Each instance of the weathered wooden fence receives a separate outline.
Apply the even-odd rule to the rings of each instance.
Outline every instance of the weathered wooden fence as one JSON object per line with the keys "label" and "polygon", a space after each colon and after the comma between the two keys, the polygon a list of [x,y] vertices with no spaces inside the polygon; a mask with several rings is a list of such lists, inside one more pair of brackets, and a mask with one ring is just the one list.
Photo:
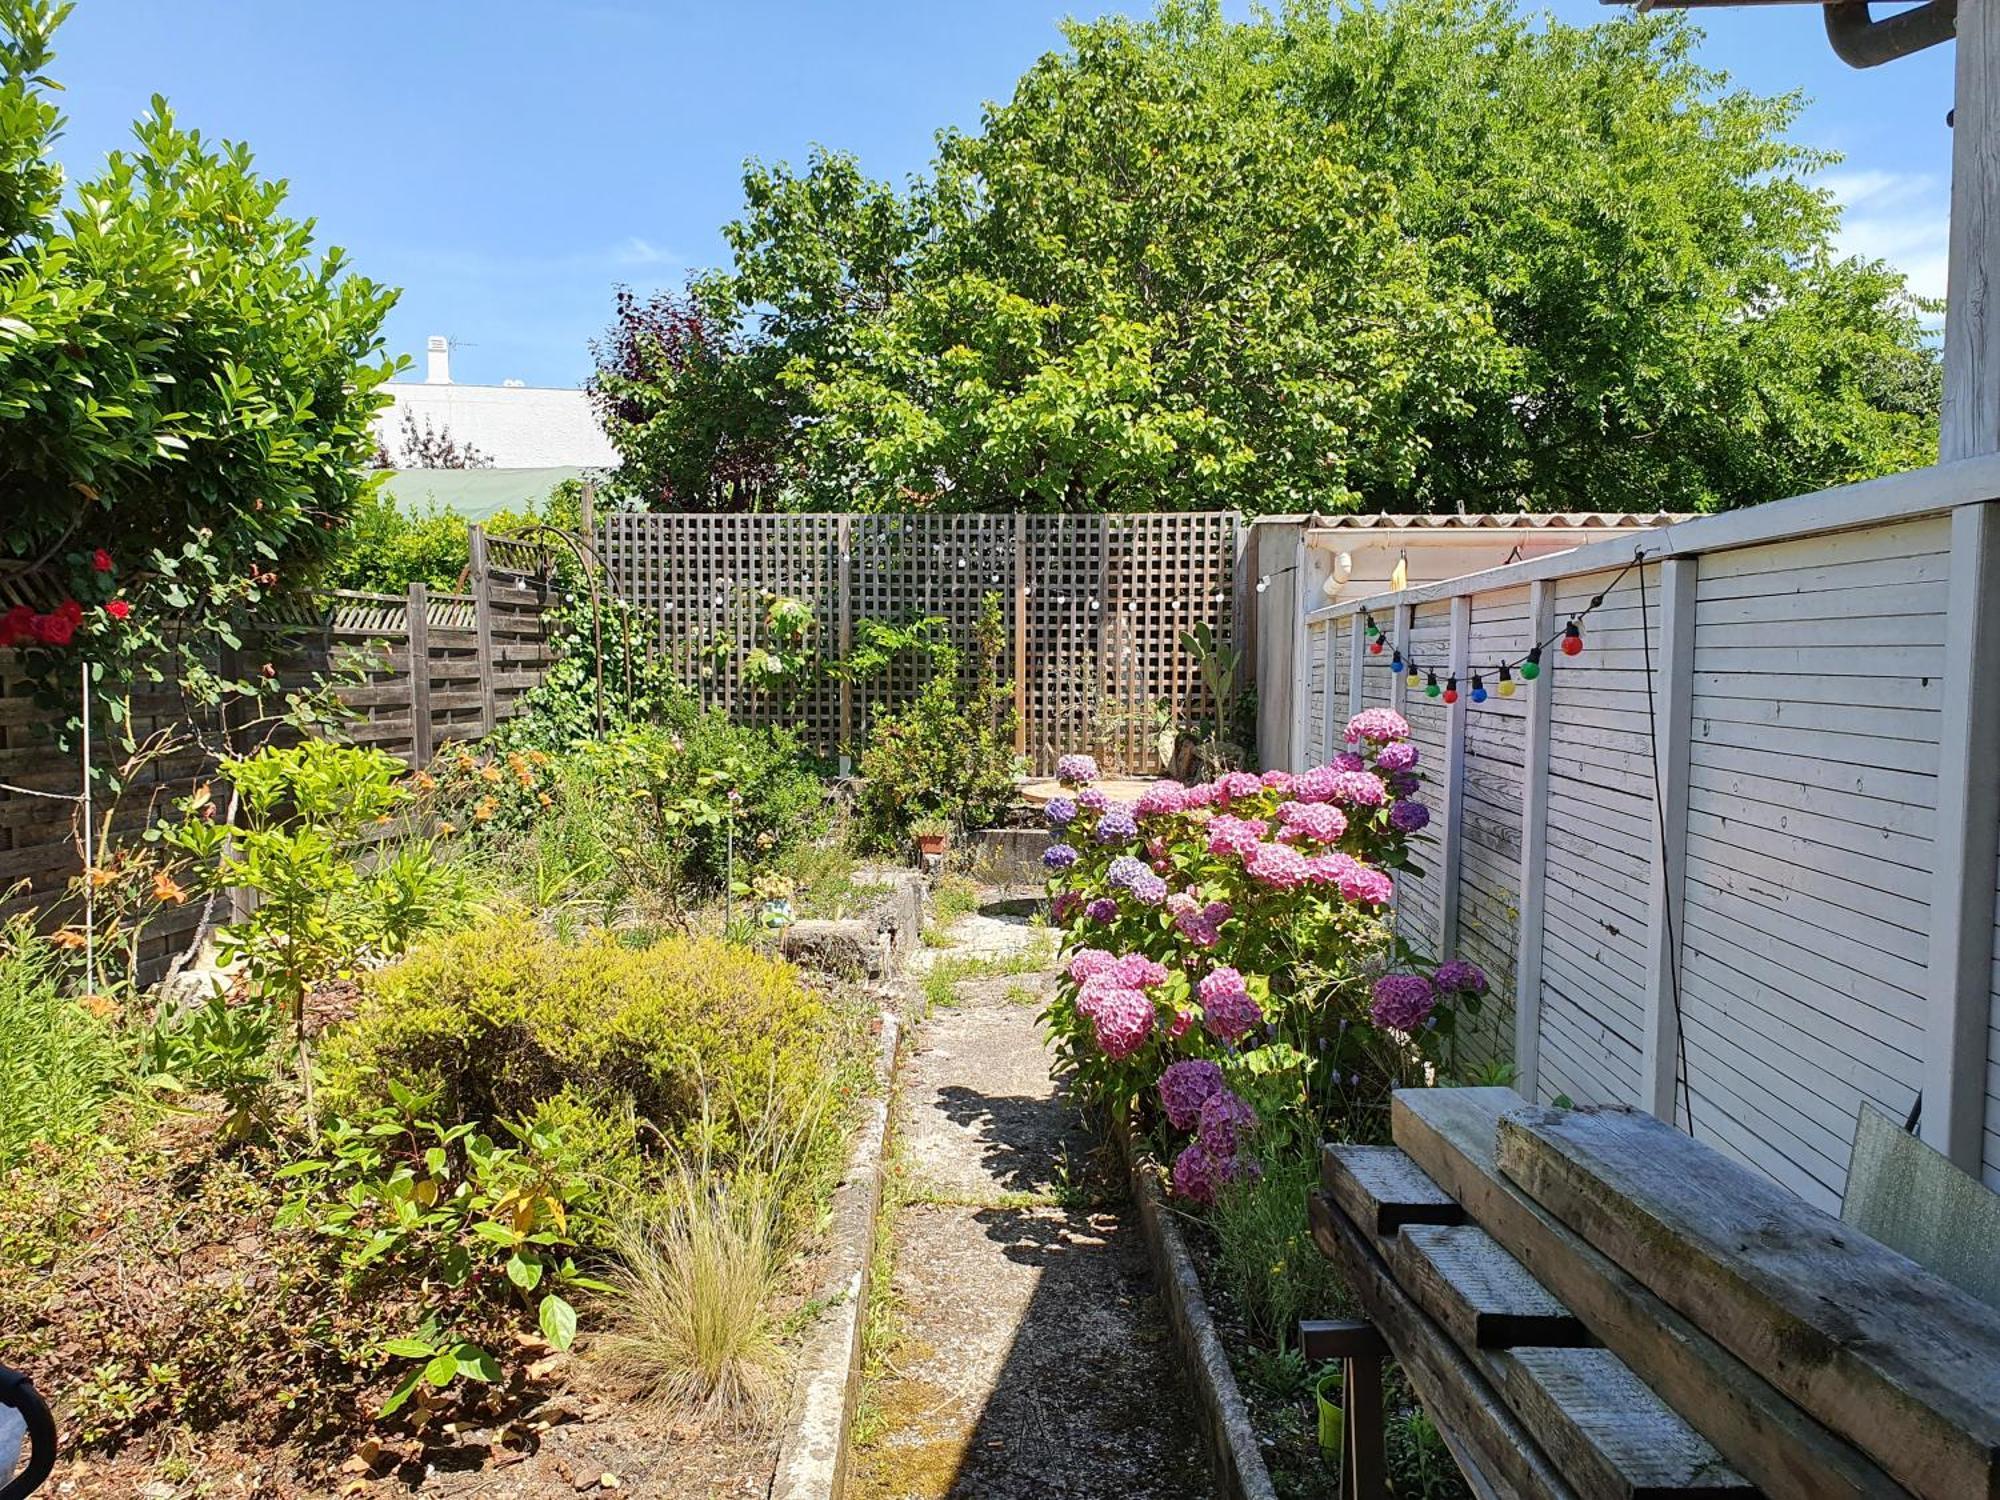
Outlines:
{"label": "weathered wooden fence", "polygon": [[[1477,960],[1496,984],[1483,1047],[1516,1066],[1524,1094],[1642,1105],[1826,1207],[1838,1203],[1862,1102],[1904,1118],[1921,1099],[1921,1132],[1962,1166],[2000,1187],[2000,964],[1996,964],[1996,841],[2000,841],[2000,482],[2000,461],[1978,459],[1695,521],[1445,582],[1306,613],[1306,672],[1262,692],[1308,761],[1336,750],[1345,718],[1365,705],[1394,705],[1410,719],[1435,802],[1423,877],[1403,880],[1395,912],[1400,930],[1423,951]],[[1540,679],[1503,698],[1496,673],[1598,598],[1577,658],[1546,650]],[[1389,669],[1395,647],[1460,689],[1449,708]],[[1369,614],[1390,637],[1379,656],[1366,649]],[[1474,670],[1488,696],[1469,701]]]}
{"label": "weathered wooden fence", "polygon": [[[336,591],[318,607],[273,612],[228,668],[235,674],[254,672],[268,660],[282,689],[326,682],[353,715],[349,735],[419,766],[447,741],[474,742],[507,719],[550,661],[545,610],[552,595],[551,555],[538,545],[486,538],[475,528],[467,593],[435,592],[418,583],[401,596]],[[58,752],[45,730],[50,713],[35,704],[12,651],[0,651],[0,923],[26,912],[45,923],[65,917],[64,894],[81,869],[73,823],[82,770],[76,752]],[[115,806],[110,827],[114,839],[131,837],[211,774],[218,752],[245,747],[240,725],[205,724],[183,751],[147,763]],[[186,720],[189,710],[176,682],[133,699],[134,734],[138,739]],[[198,915],[192,908],[173,908],[149,925],[146,952],[163,954],[185,939]],[[98,763],[115,760],[100,726]]]}
{"label": "weathered wooden fence", "polygon": [[858,744],[873,712],[906,701],[929,676],[926,661],[906,655],[877,678],[848,684],[820,671],[790,694],[767,691],[746,680],[744,663],[764,643],[761,620],[772,596],[800,599],[814,612],[813,646],[824,663],[844,659],[863,619],[899,624],[930,615],[946,620],[954,643],[968,646],[985,597],[997,595],[1005,638],[1001,667],[1015,692],[1018,749],[1044,773],[1068,750],[1093,750],[1116,768],[1156,771],[1155,726],[1212,712],[1195,659],[1182,647],[1181,632],[1204,621],[1226,642],[1238,613],[1240,523],[1234,512],[1142,515],[610,515],[598,528],[597,545],[617,593],[656,620],[658,645],[705,697],[747,722],[790,725],[820,754],[845,754]]}

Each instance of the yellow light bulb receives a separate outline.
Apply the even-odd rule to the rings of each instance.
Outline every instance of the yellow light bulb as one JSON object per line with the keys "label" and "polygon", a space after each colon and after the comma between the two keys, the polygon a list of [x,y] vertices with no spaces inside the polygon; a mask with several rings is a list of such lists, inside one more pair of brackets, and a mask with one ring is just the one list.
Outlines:
{"label": "yellow light bulb", "polygon": [[1500,681],[1497,685],[1497,692],[1504,697],[1510,697],[1514,694],[1516,685],[1510,677]]}

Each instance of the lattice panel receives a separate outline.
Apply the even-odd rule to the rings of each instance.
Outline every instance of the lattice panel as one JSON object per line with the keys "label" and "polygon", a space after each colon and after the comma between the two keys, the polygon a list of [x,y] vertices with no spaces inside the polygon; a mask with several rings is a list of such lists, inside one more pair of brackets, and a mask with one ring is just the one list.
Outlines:
{"label": "lattice panel", "polygon": [[807,689],[782,699],[746,688],[741,665],[758,641],[765,592],[802,598],[815,606],[821,662],[836,661],[864,619],[899,625],[931,615],[945,619],[971,676],[973,635],[984,595],[998,594],[1005,637],[1000,667],[1022,710],[1021,746],[1037,770],[1047,772],[1066,751],[1089,749],[1115,769],[1158,770],[1157,730],[1213,714],[1195,660],[1181,647],[1180,632],[1202,619],[1230,640],[1238,518],[1231,512],[1109,517],[1011,514],[854,516],[614,515],[604,520],[600,547],[616,593],[657,619],[659,647],[704,697],[746,723],[789,723],[825,755],[860,747],[875,716],[914,695],[931,671],[927,660],[909,654],[846,694],[821,672]]}

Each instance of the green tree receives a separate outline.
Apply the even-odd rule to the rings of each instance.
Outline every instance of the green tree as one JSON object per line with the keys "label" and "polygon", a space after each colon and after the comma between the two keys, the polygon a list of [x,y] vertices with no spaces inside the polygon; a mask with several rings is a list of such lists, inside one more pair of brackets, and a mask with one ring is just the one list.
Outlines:
{"label": "green tree", "polygon": [[1927,462],[1935,435],[1937,366],[1901,277],[1885,266],[1835,258],[1838,206],[1810,177],[1830,159],[1784,140],[1801,101],[1744,94],[1693,59],[1699,33],[1680,16],[1646,16],[1582,28],[1525,19],[1503,0],[1412,0],[1379,8],[1310,1],[1239,24],[1214,4],[1168,4],[1152,20],[1071,24],[1066,51],[1043,57],[972,134],[943,133],[932,171],[901,192],[866,178],[853,158],[819,151],[801,172],[752,164],[743,216],[728,228],[733,266],[694,281],[687,302],[705,321],[698,378],[623,371],[627,421],[610,420],[628,491],[646,504],[705,508],[718,429],[757,434],[766,503],[957,508],[1714,509]]}
{"label": "green tree", "polygon": [[23,606],[0,621],[0,645],[19,646],[49,705],[75,710],[78,667],[88,667],[104,698],[102,716],[122,726],[132,685],[172,679],[209,701],[237,687],[212,672],[215,649],[240,645],[246,620],[262,600],[308,583],[369,483],[370,421],[393,363],[382,357],[379,329],[395,293],[347,272],[340,251],[315,252],[312,223],[285,214],[286,185],[258,177],[247,148],[181,128],[161,98],[134,128],[135,142],[63,199],[53,149],[62,121],[49,101],[52,36],[70,7],[43,0],[0,0],[0,330],[0,540],[15,586],[42,607]]}

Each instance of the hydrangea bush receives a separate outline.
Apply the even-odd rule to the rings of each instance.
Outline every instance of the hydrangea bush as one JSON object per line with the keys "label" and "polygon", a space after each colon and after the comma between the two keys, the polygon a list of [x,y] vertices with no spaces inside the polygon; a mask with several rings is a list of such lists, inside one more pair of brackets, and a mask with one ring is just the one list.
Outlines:
{"label": "hydrangea bush", "polygon": [[1476,966],[1458,959],[1431,967],[1394,936],[1385,917],[1398,874],[1418,871],[1409,846],[1428,824],[1418,751],[1400,714],[1372,708],[1349,720],[1344,754],[1301,774],[1231,772],[1194,786],[1158,781],[1129,805],[1107,797],[1090,756],[1065,755],[1057,770],[1065,789],[1046,808],[1052,841],[1046,855],[1053,918],[1066,940],[1064,979],[1046,1017],[1080,1097],[1129,1111],[1171,1159],[1174,1191],[1195,1203],[1210,1203],[1225,1185],[1256,1175],[1261,1153],[1309,1147],[1326,1134],[1365,1139],[1384,1135],[1389,1090],[1449,1072],[1459,1017],[1478,1010],[1487,982]]}

